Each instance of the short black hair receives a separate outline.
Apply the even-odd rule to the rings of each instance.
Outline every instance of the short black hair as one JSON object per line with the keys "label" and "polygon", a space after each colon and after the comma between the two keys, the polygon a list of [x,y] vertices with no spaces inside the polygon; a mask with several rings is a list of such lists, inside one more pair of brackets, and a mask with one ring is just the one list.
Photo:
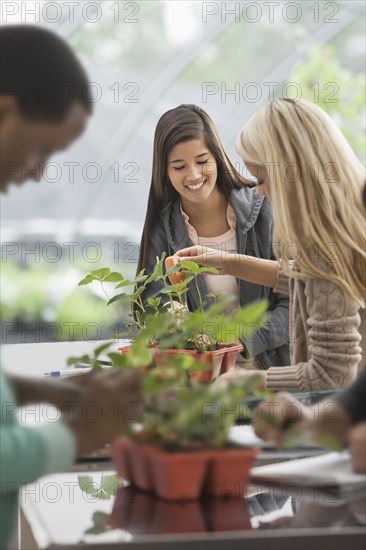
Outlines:
{"label": "short black hair", "polygon": [[28,118],[39,119],[57,122],[63,120],[74,103],[79,102],[90,115],[92,111],[92,102],[90,92],[90,85],[86,72],[72,50],[64,40],[48,30],[30,25],[10,25],[0,27],[0,95],[11,95],[16,97],[22,114]]}

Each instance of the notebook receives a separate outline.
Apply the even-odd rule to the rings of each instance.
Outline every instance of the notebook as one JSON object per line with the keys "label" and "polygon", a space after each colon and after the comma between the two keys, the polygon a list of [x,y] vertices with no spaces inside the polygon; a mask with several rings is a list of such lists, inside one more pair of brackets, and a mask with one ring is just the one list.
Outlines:
{"label": "notebook", "polygon": [[366,495],[366,475],[353,473],[350,456],[347,450],[340,453],[332,452],[309,458],[289,461],[252,468],[251,473],[251,481],[260,482],[265,484],[286,486],[287,493],[292,494],[317,497],[322,494],[328,497],[328,504],[338,504],[340,500],[347,500],[358,495]]}

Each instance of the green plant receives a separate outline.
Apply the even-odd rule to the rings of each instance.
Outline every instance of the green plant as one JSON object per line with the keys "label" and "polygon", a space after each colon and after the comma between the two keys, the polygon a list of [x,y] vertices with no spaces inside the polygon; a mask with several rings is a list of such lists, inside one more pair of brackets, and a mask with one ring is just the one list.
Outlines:
{"label": "green plant", "polygon": [[[200,353],[219,349],[222,344],[237,341],[244,329],[247,338],[266,321],[267,301],[257,302],[226,316],[223,311],[230,300],[218,300],[219,293],[210,295],[212,302],[208,305],[202,298],[198,284],[198,276],[203,273],[219,273],[215,268],[202,268],[192,261],[183,262],[167,270],[164,270],[165,253],[157,261],[153,272],[149,277],[142,270],[134,280],[126,279],[122,274],[106,268],[91,272],[80,281],[79,285],[87,285],[95,282],[99,282],[108,300],[108,305],[121,301],[128,301],[131,305],[130,317],[134,319],[126,324],[126,331],[118,336],[129,337],[137,334],[135,341],[141,352],[146,345],[150,347],[158,344],[160,349],[192,349]],[[184,299],[192,280],[196,286],[199,302],[199,306],[195,312],[189,312]],[[148,299],[145,305],[142,296],[147,287],[154,281],[162,281],[163,287],[158,297]],[[133,288],[131,293],[123,292],[111,297],[106,292],[105,283],[117,283],[114,290]],[[170,285],[169,276],[181,270],[185,277],[182,282]],[[164,304],[162,297],[167,297]]]}
{"label": "green plant", "polygon": [[244,381],[229,384],[223,380],[214,384],[194,385],[189,388],[181,388],[177,390],[170,390],[157,394],[151,394],[146,403],[145,412],[141,420],[142,430],[134,435],[135,439],[155,444],[169,451],[185,450],[216,449],[223,448],[228,445],[228,435],[230,428],[234,425],[239,414],[247,413],[245,408],[240,408],[239,404],[249,395],[255,395],[261,397],[267,396],[272,393],[260,388],[260,379],[256,374]]}
{"label": "green plant", "polygon": [[[135,369],[151,365],[153,360],[152,347],[158,345],[160,349],[195,349],[200,354],[192,355],[182,353],[171,357],[166,365],[145,370],[141,380],[144,403],[139,430],[132,426],[129,436],[137,440],[153,443],[167,450],[208,448],[220,448],[226,446],[228,430],[235,423],[235,415],[230,413],[245,395],[259,392],[256,376],[244,383],[234,384],[221,383],[201,385],[187,375],[195,370],[207,369],[207,363],[199,359],[204,352],[217,349],[224,343],[237,342],[244,329],[248,338],[266,319],[267,305],[265,301],[252,304],[229,315],[222,313],[227,301],[219,301],[217,295],[211,295],[212,301],[209,305],[200,296],[197,280],[198,274],[217,271],[201,268],[193,262],[184,262],[170,269],[164,270],[164,254],[156,263],[153,273],[149,277],[142,272],[133,280],[127,279],[120,273],[105,268],[94,271],[85,276],[79,285],[83,286],[99,281],[110,305],[120,301],[129,302],[135,309],[134,319],[129,323],[124,336],[137,332],[128,353],[122,354],[107,350],[112,342],[97,347],[91,355],[69,359],[70,365],[81,359],[95,368],[100,366],[99,360],[101,353],[106,353],[114,366],[126,369]],[[200,303],[197,311],[189,312],[186,306],[185,297],[191,282],[196,285]],[[142,294],[149,284],[158,280],[163,282],[162,295],[143,303]],[[169,284],[169,276],[180,270],[184,272],[184,280],[176,284]],[[124,291],[110,298],[106,287],[107,283],[116,284],[115,289]],[[162,297],[166,297],[166,304],[162,304]],[[125,291],[132,287],[132,292]]]}

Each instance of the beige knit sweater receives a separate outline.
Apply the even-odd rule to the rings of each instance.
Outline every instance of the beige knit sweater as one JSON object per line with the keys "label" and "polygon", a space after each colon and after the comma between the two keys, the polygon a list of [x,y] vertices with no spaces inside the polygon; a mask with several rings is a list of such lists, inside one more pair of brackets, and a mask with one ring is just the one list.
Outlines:
{"label": "beige knit sweater", "polygon": [[306,391],[348,387],[355,378],[359,369],[364,367],[366,356],[366,310],[361,308],[351,299],[347,297],[339,286],[330,281],[315,279],[301,280],[287,277],[280,268],[275,291],[290,294],[290,350],[292,367],[271,367],[266,374],[266,387],[271,390]]}

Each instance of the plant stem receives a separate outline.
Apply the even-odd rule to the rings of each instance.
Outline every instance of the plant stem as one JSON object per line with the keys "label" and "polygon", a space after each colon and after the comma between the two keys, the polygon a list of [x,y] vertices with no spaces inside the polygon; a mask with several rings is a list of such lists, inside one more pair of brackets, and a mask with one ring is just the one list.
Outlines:
{"label": "plant stem", "polygon": [[196,276],[195,279],[195,283],[197,291],[199,298],[200,306],[200,310],[202,310],[202,297],[199,289],[198,280],[198,276]]}
{"label": "plant stem", "polygon": [[103,281],[100,281],[101,286],[102,290],[106,297],[107,297],[108,301],[110,300],[110,297],[105,290],[103,283]]}

